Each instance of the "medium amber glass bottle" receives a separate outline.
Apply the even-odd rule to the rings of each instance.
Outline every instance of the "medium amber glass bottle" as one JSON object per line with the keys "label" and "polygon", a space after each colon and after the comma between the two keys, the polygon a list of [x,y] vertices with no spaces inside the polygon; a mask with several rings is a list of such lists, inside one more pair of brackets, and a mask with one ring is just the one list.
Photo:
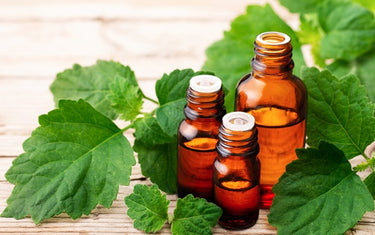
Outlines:
{"label": "medium amber glass bottle", "polygon": [[251,62],[252,68],[252,73],[246,75],[238,82],[236,93],[236,110],[248,112],[254,116],[259,134],[258,140],[260,147],[260,152],[258,156],[261,163],[261,177],[260,182],[262,191],[261,208],[270,208],[274,195],[271,190],[272,186],[277,183],[280,176],[284,173],[286,165],[297,158],[294,149],[304,147],[305,139],[305,123],[306,115],[307,95],[305,87],[301,80],[292,74],[294,63],[292,59],[292,48],[289,36],[283,33],[277,32],[266,32],[257,36],[254,46],[255,55]]}
{"label": "medium amber glass bottle", "polygon": [[241,112],[232,112],[224,116],[222,125],[220,129],[217,147],[218,156],[214,163],[213,177],[214,185],[214,202],[222,208],[223,213],[218,223],[225,228],[234,230],[247,228],[255,224],[258,218],[260,198],[260,188],[259,184],[260,170],[259,161],[257,157],[259,150],[257,128],[254,126],[255,122],[254,117],[247,113]]}
{"label": "medium amber glass bottle", "polygon": [[190,85],[187,91],[187,104],[184,109],[185,119],[181,123],[179,127],[178,137],[177,192],[179,197],[183,197],[188,194],[192,194],[197,197],[205,198],[212,202],[212,173],[213,163],[217,155],[216,148],[218,133],[222,118],[226,112],[223,105],[224,101],[224,94],[221,85],[221,80],[217,77],[210,75],[199,75],[194,77],[190,81]]}

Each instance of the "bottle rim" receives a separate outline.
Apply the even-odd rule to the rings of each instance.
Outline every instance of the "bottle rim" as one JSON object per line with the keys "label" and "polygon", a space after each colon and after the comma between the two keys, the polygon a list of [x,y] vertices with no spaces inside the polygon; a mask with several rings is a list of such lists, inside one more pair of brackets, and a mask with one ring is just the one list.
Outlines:
{"label": "bottle rim", "polygon": [[192,89],[197,92],[206,93],[211,93],[216,92],[221,89],[222,83],[221,79],[215,76],[211,75],[199,75],[192,77],[189,84],[191,89]]}
{"label": "bottle rim", "polygon": [[233,131],[247,131],[253,129],[253,128],[255,124],[255,119],[251,114],[239,111],[235,111],[237,112],[232,112],[225,115],[224,116],[222,120],[222,125],[226,128]]}
{"label": "bottle rim", "polygon": [[[287,34],[280,32],[274,31],[270,31],[268,32],[264,32],[258,35],[257,34],[256,41],[257,41],[262,44],[267,45],[283,45],[289,43],[290,43],[291,39]],[[264,38],[268,36],[276,36],[281,37],[283,38],[282,42],[281,40],[277,42],[275,40],[269,41],[271,40],[265,40]]]}

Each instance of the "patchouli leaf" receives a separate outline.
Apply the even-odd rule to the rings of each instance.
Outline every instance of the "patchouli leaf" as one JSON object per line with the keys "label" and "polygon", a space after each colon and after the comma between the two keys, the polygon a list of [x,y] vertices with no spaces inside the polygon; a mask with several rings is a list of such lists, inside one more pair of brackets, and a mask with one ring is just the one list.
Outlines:
{"label": "patchouli leaf", "polygon": [[141,90],[138,85],[134,85],[130,80],[123,77],[119,75],[116,75],[115,81],[111,84],[110,88],[110,92],[108,98],[111,103],[111,107],[119,114],[121,119],[126,120],[132,120],[136,118],[142,108],[143,100],[143,94]]}
{"label": "patchouli leaf", "polygon": [[205,199],[201,198],[195,198],[190,194],[182,199],[178,199],[176,207],[173,218],[171,230],[173,235],[191,235],[195,234],[208,235],[212,234],[211,227],[214,227],[217,223],[223,211],[216,205],[212,203],[208,203]]}
{"label": "patchouli leaf", "polygon": [[317,11],[319,5],[325,2],[325,0],[304,0],[300,1],[290,0],[280,0],[280,3],[284,6],[288,8],[291,12],[296,13],[308,13]]}
{"label": "patchouli leaf", "polygon": [[138,184],[134,186],[133,193],[125,197],[125,202],[128,207],[127,215],[134,220],[134,227],[142,230],[147,233],[151,232],[155,233],[162,228],[168,218],[168,208],[169,202],[164,194],[163,196],[156,185],[149,187],[145,185]]}
{"label": "patchouli leaf", "polygon": [[349,62],[342,60],[337,60],[331,64],[327,66],[328,71],[329,70],[337,76],[341,77],[350,73],[357,75],[361,82],[364,86],[371,101],[375,103],[375,73],[373,72],[375,61],[375,47],[373,49],[361,56],[356,59],[356,60]]}
{"label": "patchouli leaf", "polygon": [[162,144],[173,142],[177,141],[176,140],[175,138],[168,135],[162,130],[156,118],[152,116],[145,116],[145,117],[137,119],[134,123],[136,140],[142,145],[148,145],[146,146]]}
{"label": "patchouli leaf", "polygon": [[236,85],[243,76],[251,71],[250,61],[254,55],[253,50],[253,42],[258,34],[268,31],[279,31],[288,34],[291,38],[291,42],[293,46],[293,59],[295,63],[294,74],[299,75],[301,66],[305,64],[299,42],[293,30],[273,11],[271,7],[267,3],[264,7],[255,5],[248,6],[246,13],[237,17],[232,21],[230,30],[225,32],[222,39],[212,44],[206,51],[207,59],[203,67],[204,70],[213,71],[218,77],[222,78],[224,86],[230,91],[226,96],[225,104],[228,111],[233,110],[234,102],[234,93]]}
{"label": "patchouli leaf", "polygon": [[212,72],[207,72],[201,71],[195,72],[191,69],[187,69],[179,70],[177,69],[169,74],[164,74],[162,78],[157,81],[155,86],[157,98],[158,98],[160,105],[166,104],[166,103],[180,99],[185,99],[186,95],[186,91],[189,86],[189,82],[192,77],[198,75],[204,74],[208,74],[212,75]]}
{"label": "patchouli leaf", "polygon": [[163,105],[156,109],[156,115],[158,122],[165,133],[171,136],[177,137],[178,128],[181,121],[185,118],[183,109],[186,103],[186,99],[184,97],[183,99],[179,99],[168,103]]}
{"label": "patchouli leaf", "polygon": [[135,163],[132,149],[127,139],[123,136],[122,131],[109,119],[97,111],[90,105],[82,100],[76,101],[60,100],[59,108],[39,117],[40,127],[34,130],[31,137],[25,141],[23,146],[25,152],[15,159],[11,167],[7,172],[5,176],[10,183],[15,184],[12,194],[7,200],[8,206],[1,215],[5,217],[13,217],[17,219],[30,215],[35,223],[39,223],[43,220],[58,214],[65,212],[73,218],[77,218],[84,214],[88,215],[99,203],[108,208],[116,198],[120,185],[128,185],[130,180],[131,168]]}
{"label": "patchouli leaf", "polygon": [[138,154],[138,160],[141,166],[142,173],[145,177],[149,177],[151,181],[159,186],[162,191],[172,194],[176,193],[176,187],[177,181],[176,182],[177,173],[177,139],[174,141],[169,143],[154,145],[150,144],[146,144],[136,139],[133,148]]}
{"label": "patchouli leaf", "polygon": [[327,69],[321,72],[315,68],[305,68],[302,73],[302,77],[308,92],[308,97],[307,142],[309,146],[317,146],[321,140],[333,143],[344,152],[345,156],[349,159],[358,155],[362,154],[367,146],[374,141],[375,131],[374,105],[369,100],[363,87],[359,83],[359,79],[352,75],[346,76],[340,79],[331,74]]}
{"label": "patchouli leaf", "polygon": [[115,120],[118,116],[117,111],[111,106],[111,102],[108,98],[108,94],[110,94],[110,86],[115,82],[116,76],[120,76],[127,80],[129,84],[133,85],[134,87],[138,87],[138,85],[133,71],[128,67],[123,66],[119,63],[111,61],[104,61],[98,60],[95,65],[87,67],[83,67],[77,64],[74,65],[72,69],[68,69],[58,74],[55,81],[52,84],[50,88],[54,96],[55,103],[57,104],[60,99],[68,99],[75,100],[82,99],[88,102],[96,109],[110,118]]}
{"label": "patchouli leaf", "polygon": [[318,13],[320,24],[325,33],[324,37],[322,38],[320,50],[322,58],[328,58],[341,59],[349,61],[354,59],[369,50],[372,46],[375,40],[375,23],[374,14],[367,9],[359,5],[351,3],[350,1],[327,1],[320,9]]}
{"label": "patchouli leaf", "polygon": [[298,160],[296,160],[287,166],[286,171],[272,189],[275,195],[268,218],[270,223],[278,228],[278,234],[341,234],[356,224],[362,217],[365,212],[374,210],[374,202],[372,197],[366,186],[357,174],[351,170],[351,166],[341,151],[333,145],[322,141],[318,149],[313,148],[305,149],[297,149]]}
{"label": "patchouli leaf", "polygon": [[372,195],[372,196],[375,201],[375,173],[373,172],[368,176],[367,176],[365,180],[364,181],[364,182],[366,185],[368,189]]}

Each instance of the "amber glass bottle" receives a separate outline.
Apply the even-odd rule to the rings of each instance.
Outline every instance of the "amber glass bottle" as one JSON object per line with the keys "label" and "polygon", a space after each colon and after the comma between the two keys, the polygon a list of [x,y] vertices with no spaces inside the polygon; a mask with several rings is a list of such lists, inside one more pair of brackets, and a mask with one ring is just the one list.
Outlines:
{"label": "amber glass bottle", "polygon": [[252,73],[246,75],[238,82],[236,93],[236,110],[248,112],[254,116],[259,133],[259,137],[260,152],[258,156],[261,163],[261,176],[260,181],[262,198],[261,203],[261,208],[270,208],[274,195],[271,190],[272,186],[277,183],[280,176],[284,173],[286,165],[297,158],[294,149],[304,147],[305,139],[305,123],[306,115],[307,95],[305,87],[301,80],[292,74],[294,63],[292,59],[292,48],[289,36],[283,33],[277,32],[266,32],[257,36],[254,46],[255,55],[251,62],[252,68]]}
{"label": "amber glass bottle", "polygon": [[259,184],[260,170],[259,161],[257,157],[259,150],[257,129],[254,127],[255,122],[254,117],[247,113],[241,112],[232,112],[224,116],[222,125],[219,132],[219,140],[217,146],[218,156],[214,163],[213,177],[214,185],[214,202],[222,208],[223,213],[218,223],[225,228],[230,229],[243,229],[254,225],[258,218],[260,198],[260,188]]}
{"label": "amber glass bottle", "polygon": [[197,197],[205,198],[212,202],[212,171],[213,163],[217,155],[216,148],[218,133],[222,118],[226,112],[223,106],[224,100],[224,94],[221,85],[221,80],[217,77],[209,75],[199,75],[194,77],[190,81],[190,85],[187,91],[187,104],[184,110],[185,118],[179,126],[178,139],[177,192],[179,197],[183,197],[188,194],[192,194]]}

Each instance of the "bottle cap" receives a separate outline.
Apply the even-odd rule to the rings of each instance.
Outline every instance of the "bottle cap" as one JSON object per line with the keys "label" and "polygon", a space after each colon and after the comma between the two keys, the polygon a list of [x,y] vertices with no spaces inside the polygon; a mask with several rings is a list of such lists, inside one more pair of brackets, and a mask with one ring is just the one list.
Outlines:
{"label": "bottle cap", "polygon": [[251,115],[247,113],[238,111],[236,112],[232,112],[225,115],[224,116],[222,122],[223,126],[228,129],[234,131],[246,131],[250,130],[254,127],[255,123],[255,118]]}
{"label": "bottle cap", "polygon": [[271,32],[264,32],[258,35],[257,34],[256,41],[257,41],[262,44],[269,45],[281,45],[289,43],[291,39],[290,38],[287,34],[279,32],[273,31],[269,31]]}
{"label": "bottle cap", "polygon": [[221,79],[215,76],[211,75],[199,75],[192,77],[190,80],[190,88],[194,90],[195,91],[203,93],[212,93],[217,91],[220,90],[222,84]]}

